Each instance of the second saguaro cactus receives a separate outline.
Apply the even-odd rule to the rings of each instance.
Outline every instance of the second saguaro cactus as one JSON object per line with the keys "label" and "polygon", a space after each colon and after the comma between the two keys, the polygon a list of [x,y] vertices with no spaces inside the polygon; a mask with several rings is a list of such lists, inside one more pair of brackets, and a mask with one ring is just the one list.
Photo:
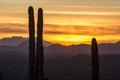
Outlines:
{"label": "second saguaro cactus", "polygon": [[92,51],[92,80],[99,80],[99,61],[98,48],[97,42],[95,38],[92,38],[91,53]]}
{"label": "second saguaro cactus", "polygon": [[36,61],[36,76],[37,80],[44,80],[44,72],[43,69],[44,71],[43,67],[44,63],[43,65],[44,59],[43,55],[44,57],[43,50],[43,11],[40,7],[38,11],[38,16],[37,29],[37,48]]}

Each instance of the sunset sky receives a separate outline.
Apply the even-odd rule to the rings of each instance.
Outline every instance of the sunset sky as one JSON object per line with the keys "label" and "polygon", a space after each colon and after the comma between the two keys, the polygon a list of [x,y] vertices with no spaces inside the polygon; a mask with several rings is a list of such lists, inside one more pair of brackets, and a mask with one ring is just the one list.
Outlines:
{"label": "sunset sky", "polygon": [[28,8],[29,6],[33,6],[35,11],[35,20],[37,23],[37,11],[39,7],[42,7],[44,11],[44,40],[47,41],[54,43],[57,43],[65,45],[77,44],[81,44],[85,43],[86,44],[90,44],[91,40],[92,37],[96,37],[98,42],[101,43],[103,43],[116,42],[120,40],[120,0],[0,0],[0,38],[15,36],[21,36],[29,38],[28,37]]}

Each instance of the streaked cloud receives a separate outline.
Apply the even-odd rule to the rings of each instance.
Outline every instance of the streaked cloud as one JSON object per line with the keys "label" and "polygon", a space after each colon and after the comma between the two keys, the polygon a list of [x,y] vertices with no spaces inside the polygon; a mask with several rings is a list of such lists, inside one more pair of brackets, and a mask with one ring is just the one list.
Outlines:
{"label": "streaked cloud", "polygon": [[120,26],[115,26],[103,27],[105,26],[101,27],[99,27],[95,26],[97,27],[91,26],[77,26],[63,25],[57,25],[47,24],[45,25],[44,26],[44,34],[59,35],[57,34],[61,35],[59,34],[65,35],[63,34],[73,35],[77,35],[75,36],[82,35],[88,35],[86,36],[92,35],[96,36],[111,35],[120,35]]}
{"label": "streaked cloud", "polygon": [[27,24],[17,23],[0,23],[0,27],[14,27],[16,28],[21,27],[25,27],[23,28],[27,27]]}
{"label": "streaked cloud", "polygon": [[107,15],[112,16],[113,15],[120,16],[120,12],[97,12],[83,11],[73,11],[75,12],[71,11],[47,11],[44,13],[51,14],[56,14],[60,15],[58,14],[71,15],[97,15],[95,16],[100,15],[106,15],[109,16]]}
{"label": "streaked cloud", "polygon": [[7,27],[5,28],[0,28],[0,33],[4,33],[2,34],[6,33],[4,34],[8,33],[10,34],[13,33],[20,33],[18,34],[23,33],[27,33],[27,31],[22,29],[15,29]]}

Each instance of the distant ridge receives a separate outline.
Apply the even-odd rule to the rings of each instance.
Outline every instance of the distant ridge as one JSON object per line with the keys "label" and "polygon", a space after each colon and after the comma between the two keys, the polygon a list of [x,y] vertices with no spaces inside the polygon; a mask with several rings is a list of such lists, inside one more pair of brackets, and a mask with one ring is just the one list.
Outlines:
{"label": "distant ridge", "polygon": [[[90,45],[84,44],[74,45],[66,46],[58,44],[54,44],[50,42],[45,41],[43,42],[44,44],[44,49],[45,55],[50,56],[60,56],[75,55],[90,55],[91,51],[91,49]],[[9,50],[7,49],[12,50],[18,50],[25,51],[25,53],[28,49],[29,41],[27,38],[17,37],[13,37],[9,38],[5,38],[0,40],[0,50]],[[99,50],[100,55],[104,55],[108,54],[106,55],[110,54],[108,55],[115,54],[119,54],[120,56],[120,41],[119,41],[115,43],[104,43],[98,44]]]}
{"label": "distant ridge", "polygon": [[0,39],[0,46],[16,46],[20,44],[22,42],[28,39],[26,38],[25,38],[18,36],[15,36],[11,37]]}
{"label": "distant ridge", "polygon": [[[24,45],[28,46],[29,42],[28,38],[24,38],[20,36],[14,36],[12,37],[11,37],[0,39],[0,46],[23,46],[21,45],[26,46]],[[45,47],[51,46],[53,43],[46,41],[44,41],[43,44]]]}

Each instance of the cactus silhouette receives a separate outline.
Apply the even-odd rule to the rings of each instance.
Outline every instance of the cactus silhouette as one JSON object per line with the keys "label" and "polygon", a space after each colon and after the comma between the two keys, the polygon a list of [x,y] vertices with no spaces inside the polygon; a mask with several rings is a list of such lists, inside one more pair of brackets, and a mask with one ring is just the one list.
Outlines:
{"label": "cactus silhouette", "polygon": [[39,7],[38,13],[38,17],[37,30],[37,48],[36,61],[36,76],[37,80],[44,80],[44,74],[43,71],[44,73],[43,69],[44,71],[43,66],[43,59],[44,61],[43,55],[44,57],[43,50],[43,33],[42,35],[43,31],[43,10],[40,8]]}
{"label": "cactus silhouette", "polygon": [[97,42],[95,38],[92,38],[91,53],[92,51],[92,80],[99,80],[99,61],[98,48]]}
{"label": "cactus silhouette", "polygon": [[30,79],[28,80],[34,80],[35,74],[35,37],[34,32],[35,34],[34,23],[34,11],[32,7],[29,7],[28,13],[29,15],[29,77]]}
{"label": "cactus silhouette", "polygon": [[[28,13],[29,15],[29,80],[49,80],[46,78],[44,79],[44,73],[43,69],[44,71],[43,66],[44,59],[43,48],[43,12],[42,8],[39,8],[38,12],[38,16],[37,29],[37,47],[35,47],[35,28],[34,15],[34,11],[32,7],[29,7]],[[35,48],[37,48],[36,51],[35,53]]]}

